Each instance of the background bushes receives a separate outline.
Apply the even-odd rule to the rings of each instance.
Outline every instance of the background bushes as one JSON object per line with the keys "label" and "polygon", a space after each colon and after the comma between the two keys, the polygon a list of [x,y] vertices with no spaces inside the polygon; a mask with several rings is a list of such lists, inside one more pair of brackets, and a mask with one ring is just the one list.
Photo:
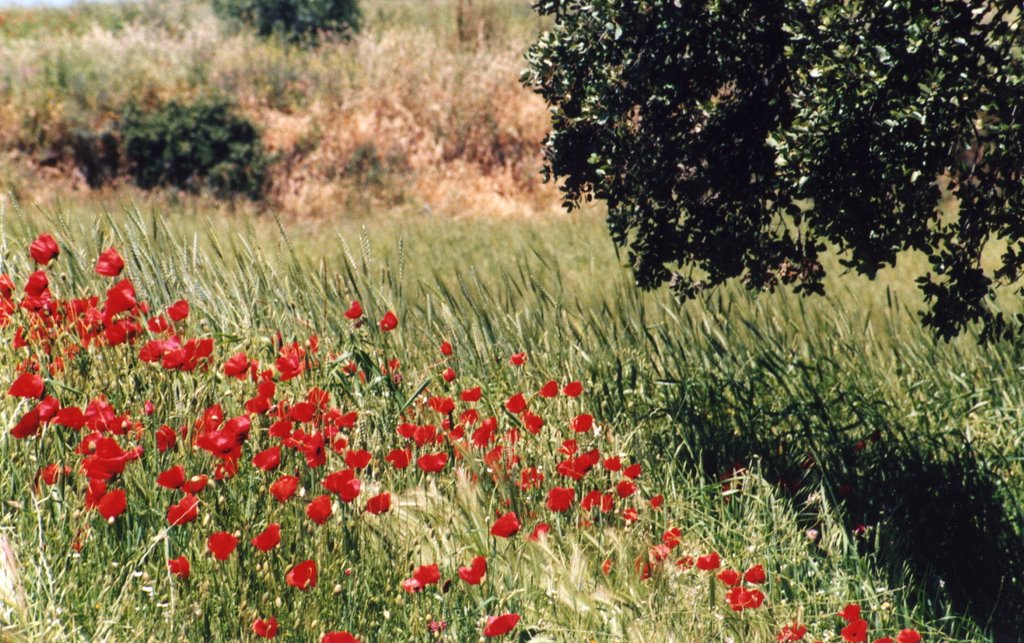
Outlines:
{"label": "background bushes", "polygon": [[262,36],[279,35],[293,42],[308,42],[321,33],[346,35],[358,30],[360,22],[360,13],[355,0],[213,0],[214,10],[223,17],[241,22],[252,27]]}
{"label": "background bushes", "polygon": [[229,104],[221,99],[203,99],[190,105],[171,101],[154,110],[144,112],[132,103],[125,110],[121,128],[125,156],[135,180],[140,187],[149,189],[160,186],[169,186],[195,192],[205,188],[220,198],[241,194],[255,200],[262,196],[265,188],[268,162],[258,131],[252,123],[232,112]]}

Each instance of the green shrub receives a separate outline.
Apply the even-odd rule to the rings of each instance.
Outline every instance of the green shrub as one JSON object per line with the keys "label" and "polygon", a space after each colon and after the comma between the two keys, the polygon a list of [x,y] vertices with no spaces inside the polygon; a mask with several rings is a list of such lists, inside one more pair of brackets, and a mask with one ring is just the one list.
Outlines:
{"label": "green shrub", "polygon": [[129,105],[124,113],[121,126],[125,155],[138,186],[148,189],[159,186],[171,186],[192,191],[207,189],[220,198],[241,194],[253,199],[260,199],[265,189],[268,160],[255,126],[249,121],[233,113],[230,104],[221,99],[208,99],[185,105],[172,100],[153,111],[143,111],[135,105]]}
{"label": "green shrub", "polygon": [[360,15],[356,0],[212,0],[216,12],[227,19],[239,21],[254,28],[262,36],[278,34],[293,42],[310,41],[321,33],[347,35],[359,29]]}

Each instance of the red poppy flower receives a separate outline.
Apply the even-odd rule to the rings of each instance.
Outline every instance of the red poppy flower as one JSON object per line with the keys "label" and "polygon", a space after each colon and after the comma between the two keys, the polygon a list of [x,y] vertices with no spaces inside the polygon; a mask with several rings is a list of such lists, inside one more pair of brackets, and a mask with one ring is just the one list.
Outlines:
{"label": "red poppy flower", "polygon": [[419,582],[412,578],[402,580],[401,585],[403,590],[409,593],[414,593],[419,591],[423,589],[423,586]]}
{"label": "red poppy flower", "polygon": [[278,630],[278,623],[275,617],[271,617],[268,619],[264,619],[256,618],[252,626],[252,630],[257,636],[270,639],[276,637]]}
{"label": "red poppy flower", "polygon": [[593,417],[588,414],[580,414],[571,421],[571,427],[574,432],[581,433],[590,431],[593,427]]}
{"label": "red poppy flower", "polygon": [[186,580],[190,575],[190,564],[187,558],[182,555],[175,559],[171,559],[166,562],[170,573]]}
{"label": "red poppy flower", "polygon": [[442,471],[445,467],[448,461],[448,455],[445,453],[439,453],[437,454],[429,454],[421,456],[417,459],[417,466],[426,473],[434,473]]}
{"label": "red poppy flower", "polygon": [[285,579],[287,584],[300,590],[305,591],[315,586],[317,582],[317,566],[314,560],[306,560],[296,565],[286,572]]}
{"label": "red poppy flower", "polygon": [[158,474],[156,481],[159,486],[169,489],[178,489],[185,483],[186,475],[184,468],[180,465],[176,465]]}
{"label": "red poppy flower", "polygon": [[806,626],[794,622],[794,623],[783,627],[777,636],[777,641],[784,643],[792,643],[802,641],[806,634],[807,630]]}
{"label": "red poppy flower", "polygon": [[763,604],[765,596],[759,589],[747,589],[740,586],[734,586],[726,593],[726,599],[730,606],[731,610],[739,612],[748,609],[755,609],[759,607]]}
{"label": "red poppy flower", "polygon": [[483,631],[484,637],[495,637],[504,635],[514,629],[520,620],[520,615],[513,613],[509,613],[496,616],[488,616]]}
{"label": "red poppy flower", "polygon": [[172,428],[166,425],[163,425],[156,430],[156,441],[158,450],[163,453],[174,447],[177,441],[177,436]]}
{"label": "red poppy flower", "polygon": [[[53,463],[40,468],[37,475],[46,485],[54,485],[62,473],[59,464]],[[72,471],[69,467],[65,467],[65,476]]]}
{"label": "red poppy flower", "polygon": [[437,583],[441,578],[438,565],[436,563],[417,567],[413,572],[412,579],[418,583],[422,587]]}
{"label": "red poppy flower", "polygon": [[515,535],[521,529],[521,524],[515,512],[508,512],[497,519],[492,526],[490,530],[490,534],[497,537],[505,538],[509,538]]}
{"label": "red poppy flower", "polygon": [[527,408],[527,401],[522,393],[517,393],[507,401],[505,407],[511,413],[518,414]]}
{"label": "red poppy flower", "polygon": [[866,641],[867,637],[868,624],[866,620],[858,618],[849,622],[847,626],[842,629],[840,633],[844,641],[851,643],[862,643]]}
{"label": "red poppy flower", "polygon": [[360,643],[358,639],[347,631],[334,631],[325,633],[321,639],[320,643]]}
{"label": "red poppy flower", "polygon": [[29,251],[31,256],[35,262],[41,265],[45,265],[49,263],[51,259],[59,255],[60,249],[54,238],[50,234],[42,233],[30,244]]}
{"label": "red poppy flower", "polygon": [[544,422],[543,418],[530,412],[528,409],[523,413],[522,418],[525,428],[532,434],[537,435],[544,426]]}
{"label": "red poppy flower", "polygon": [[559,386],[557,382],[553,380],[550,380],[542,386],[538,393],[541,397],[548,398],[553,398],[557,396],[559,391]]}
{"label": "red poppy flower", "polygon": [[309,518],[319,525],[327,521],[332,514],[332,505],[330,495],[322,495],[316,497],[307,505],[306,512]]}
{"label": "red poppy flower", "polygon": [[366,510],[370,513],[376,515],[382,514],[388,512],[391,506],[391,497],[389,493],[385,492],[367,499]]}
{"label": "red poppy flower", "polygon": [[70,428],[75,430],[79,430],[85,426],[86,418],[81,409],[77,407],[66,407],[59,410],[52,420],[53,423]]}
{"label": "red poppy flower", "polygon": [[639,463],[635,463],[623,469],[623,475],[630,479],[636,479],[641,475],[642,471],[642,467]]}
{"label": "red poppy flower", "polygon": [[394,330],[398,325],[398,318],[393,312],[387,311],[382,319],[380,320],[379,325],[380,331],[387,332]]}
{"label": "red poppy flower", "polygon": [[527,359],[527,355],[524,351],[519,353],[513,354],[510,358],[510,363],[515,366],[523,366]]}
{"label": "red poppy flower", "polygon": [[747,583],[754,584],[760,584],[765,582],[766,578],[765,571],[763,565],[758,564],[748,568],[744,574],[744,579]]}
{"label": "red poppy flower", "polygon": [[370,462],[372,458],[371,453],[365,450],[349,450],[346,454],[345,459],[346,465],[353,469],[361,469],[366,467]]}
{"label": "red poppy flower", "polygon": [[99,512],[105,519],[109,520],[122,514],[127,508],[125,491],[122,488],[106,493],[99,501],[97,508]]}
{"label": "red poppy flower", "polygon": [[167,520],[170,525],[181,525],[195,520],[198,516],[198,508],[199,500],[193,495],[185,495],[179,503],[170,506],[167,513]]}
{"label": "red poppy flower", "polygon": [[361,481],[355,477],[355,472],[349,468],[327,475],[322,483],[327,490],[338,495],[341,500],[346,503],[350,503],[356,499],[360,493],[361,487]]}
{"label": "red poppy flower", "polygon": [[411,458],[411,450],[407,449],[394,449],[383,459],[388,462],[397,469],[405,469],[410,464]]}
{"label": "red poppy flower", "polygon": [[442,378],[444,381],[449,383],[455,380],[457,375],[456,372],[453,368],[450,367],[445,369],[442,373]]}
{"label": "red poppy flower", "polygon": [[223,371],[227,376],[242,379],[249,370],[250,363],[248,358],[245,353],[241,352],[228,358],[225,362],[223,367]]}
{"label": "red poppy flower", "polygon": [[477,556],[471,562],[470,566],[466,567],[464,566],[459,568],[458,573],[462,580],[471,585],[479,585],[486,573],[487,569],[487,562],[485,557],[481,556]]}
{"label": "red poppy flower", "polygon": [[104,309],[104,315],[108,318],[112,318],[118,314],[129,310],[137,305],[136,295],[134,287],[130,280],[124,279],[119,282],[107,291],[107,298]]}
{"label": "red poppy flower", "polygon": [[731,569],[725,569],[717,574],[717,578],[725,585],[731,587],[739,584],[740,580],[740,573]]}
{"label": "red poppy flower", "polygon": [[907,628],[900,631],[895,638],[896,643],[919,643],[922,639],[921,635],[916,630]]}
{"label": "red poppy flower", "polygon": [[570,488],[554,487],[549,492],[547,503],[548,509],[554,512],[563,512],[569,509],[574,501],[575,497],[575,490]]}
{"label": "red poppy flower", "polygon": [[464,402],[471,403],[479,401],[482,396],[482,390],[479,386],[461,392],[460,399]]}
{"label": "red poppy flower", "polygon": [[266,552],[275,548],[281,542],[280,527],[278,523],[271,523],[258,535],[251,539],[252,546],[261,551]]}
{"label": "red poppy flower", "polygon": [[119,276],[125,265],[123,260],[115,248],[111,247],[100,254],[95,267],[95,272],[101,276],[112,277]]}
{"label": "red poppy flower", "polygon": [[[24,289],[27,296],[26,300],[22,302],[22,307],[28,310],[36,312],[40,311],[48,305],[51,301],[48,292],[49,281],[45,271],[39,270],[31,274],[26,281]],[[14,342],[16,348],[28,346],[21,334],[20,328]]]}
{"label": "red poppy flower", "polygon": [[550,525],[546,523],[538,523],[528,537],[528,541],[537,542],[543,537],[546,537],[550,531]]}
{"label": "red poppy flower", "polygon": [[275,498],[279,502],[283,503],[293,496],[298,487],[299,481],[297,477],[289,475],[284,475],[271,484],[269,488],[270,492]]}
{"label": "red poppy flower", "polygon": [[44,382],[40,376],[32,373],[22,373],[11,385],[7,392],[9,396],[26,398],[31,399],[37,399],[41,397],[44,390]]}
{"label": "red poppy flower", "polygon": [[211,534],[208,538],[207,545],[208,549],[216,559],[223,561],[228,559],[235,549],[238,543],[238,539],[233,534],[222,531]]}
{"label": "red poppy flower", "polygon": [[698,557],[696,563],[697,569],[704,571],[711,571],[719,568],[720,564],[720,558],[718,552],[711,552],[711,553]]}
{"label": "red poppy flower", "polygon": [[563,389],[563,394],[569,397],[575,398],[581,394],[583,390],[582,384],[578,381],[574,381],[567,384]]}
{"label": "red poppy flower", "polygon": [[847,604],[841,611],[836,614],[849,623],[861,619],[861,610],[858,604]]}
{"label": "red poppy flower", "polygon": [[616,493],[621,498],[626,498],[632,495],[636,490],[636,485],[632,482],[628,480],[623,480],[616,485]]}
{"label": "red poppy flower", "polygon": [[265,471],[269,471],[279,467],[281,460],[281,446],[274,446],[257,453],[253,458],[252,462],[256,467]]}
{"label": "red poppy flower", "polygon": [[442,355],[446,356],[450,356],[453,352],[452,345],[447,341],[443,341],[440,346],[440,351]]}
{"label": "red poppy flower", "polygon": [[356,320],[360,318],[363,314],[363,310],[359,301],[353,301],[348,309],[344,314],[345,317],[351,320]]}
{"label": "red poppy flower", "polygon": [[190,313],[190,306],[187,300],[182,299],[169,306],[167,310],[168,315],[174,322],[182,321],[188,317]]}
{"label": "red poppy flower", "polygon": [[90,479],[85,494],[85,505],[87,509],[96,508],[100,500],[107,491],[107,486],[105,480],[95,479]]}
{"label": "red poppy flower", "polygon": [[208,483],[209,477],[204,474],[198,474],[191,477],[183,483],[182,488],[183,491],[189,494],[196,494],[204,490]]}

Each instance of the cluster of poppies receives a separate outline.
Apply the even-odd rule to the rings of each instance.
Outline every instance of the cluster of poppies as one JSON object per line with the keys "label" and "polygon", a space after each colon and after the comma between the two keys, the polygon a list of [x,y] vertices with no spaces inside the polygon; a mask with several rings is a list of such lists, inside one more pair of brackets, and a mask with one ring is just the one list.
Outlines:
{"label": "cluster of poppies", "polygon": [[[126,265],[114,247],[102,252],[95,265],[95,273],[117,281],[100,297],[61,300],[51,292],[45,268],[59,256],[60,248],[52,236],[43,234],[30,245],[30,256],[41,267],[26,278],[23,296],[16,300],[12,278],[0,274],[0,328],[14,326],[14,347],[23,355],[7,394],[23,400],[10,435],[20,440],[39,439],[48,430],[75,431],[80,437],[67,462],[41,465],[35,484],[82,478],[83,505],[111,524],[129,509],[131,500],[121,482],[125,468],[150,456],[142,443],[154,445],[157,456],[179,454],[179,463],[159,471],[153,483],[169,495],[164,530],[198,530],[200,514],[214,509],[201,499],[211,479],[227,484],[239,474],[267,476],[266,493],[277,504],[304,502],[310,529],[328,524],[339,510],[371,520],[387,520],[394,498],[434,476],[457,472],[478,484],[504,484],[520,496],[504,498],[488,529],[493,538],[545,539],[555,518],[585,527],[599,523],[628,529],[647,512],[658,512],[666,500],[644,485],[642,464],[602,443],[602,427],[582,408],[585,386],[579,381],[547,381],[531,392],[522,390],[497,399],[501,418],[485,413],[483,387],[456,388],[458,374],[449,361],[455,351],[450,341],[441,341],[433,382],[420,388],[392,432],[375,438],[374,447],[359,443],[360,412],[333,405],[331,392],[315,386],[296,390],[309,372],[337,372],[345,387],[369,381],[368,364],[341,355],[323,354],[318,337],[287,343],[277,333],[273,358],[266,363],[237,349],[220,357],[213,338],[189,336],[190,303],[182,299],[157,312],[138,299],[132,280],[120,277]],[[141,420],[158,412],[151,402],[141,401],[141,415],[115,409],[102,394],[78,405],[62,403],[54,393],[69,360],[79,352],[128,345],[139,367],[187,374],[219,372],[227,381],[243,382],[238,414],[230,418],[221,403],[206,407],[192,422],[176,427]],[[764,605],[767,573],[759,563],[740,571],[722,567],[718,553],[677,557],[674,568],[714,572],[727,589],[724,603],[735,613]],[[680,528],[671,528],[635,562],[640,580],[648,579],[669,562],[683,542]],[[344,314],[355,332],[391,333],[399,327],[398,315],[388,310],[376,324],[366,324],[363,306],[355,300]],[[241,530],[203,533],[210,557],[227,562],[242,543]],[[283,576],[287,586],[303,593],[319,583],[316,559],[294,561]],[[271,552],[290,536],[280,523],[270,522],[244,536],[255,551]],[[434,562],[416,567],[400,587],[413,595],[442,581],[441,567]],[[480,554],[468,560],[450,561],[467,587],[480,585],[488,575],[488,558]],[[482,636],[501,637],[519,627],[519,613],[481,614]],[[851,605],[840,614],[849,622],[842,635],[847,642],[866,641],[867,625]],[[273,639],[279,631],[278,615],[257,614],[247,627],[257,636]],[[383,354],[379,373],[396,387],[402,383],[400,360]],[[187,555],[168,558],[166,569],[182,583],[193,573]],[[557,423],[546,420],[544,401],[559,398],[572,415]],[[807,628],[795,623],[782,629],[779,641],[803,641]],[[323,633],[323,643],[358,640],[350,632],[337,630]],[[525,368],[526,352],[510,355],[508,368]],[[904,630],[894,640],[898,643],[917,643],[914,630]],[[75,548],[83,547],[91,534],[84,528],[75,539]],[[307,500],[300,489],[323,489]],[[542,459],[556,462],[551,471],[538,464]],[[601,567],[607,575],[613,563],[609,558]]]}

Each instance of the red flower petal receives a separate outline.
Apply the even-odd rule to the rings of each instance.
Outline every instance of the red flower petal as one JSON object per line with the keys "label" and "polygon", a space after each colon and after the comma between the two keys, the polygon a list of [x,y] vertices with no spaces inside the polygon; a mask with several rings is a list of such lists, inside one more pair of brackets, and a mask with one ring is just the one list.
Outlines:
{"label": "red flower petal", "polygon": [[398,325],[398,318],[392,311],[388,311],[380,321],[379,325],[380,331],[387,332],[394,330]]}
{"label": "red flower petal", "polygon": [[547,503],[547,508],[554,512],[563,512],[569,509],[574,501],[575,497],[575,490],[570,488],[554,487],[549,492]]}
{"label": "red flower petal", "polygon": [[169,560],[167,563],[169,572],[183,579],[187,579],[190,575],[190,564],[188,560],[185,556],[179,556],[178,558]]}
{"label": "red flower petal", "polygon": [[270,639],[276,637],[278,630],[278,623],[275,617],[271,617],[268,619],[263,619],[257,618],[252,625],[252,630],[257,636]]}
{"label": "red flower petal", "polygon": [[41,265],[45,265],[49,263],[51,259],[58,256],[60,252],[59,246],[51,235],[44,233],[38,236],[30,245],[29,250],[31,256],[35,262]]}
{"label": "red flower petal", "polygon": [[97,506],[98,511],[104,518],[109,520],[122,514],[127,509],[126,496],[124,489],[119,489],[106,493],[100,500]]}
{"label": "red flower petal", "polygon": [[330,496],[326,495],[322,495],[313,499],[307,506],[306,512],[309,518],[319,525],[327,521],[332,514],[333,510]]}
{"label": "red flower petal", "polygon": [[192,495],[187,495],[178,503],[170,506],[167,513],[167,520],[170,525],[181,525],[195,520],[198,516],[198,498]]}
{"label": "red flower petal", "polygon": [[521,524],[515,512],[508,512],[497,519],[490,529],[490,533],[496,537],[509,538],[515,535],[521,529]]}
{"label": "red flower petal", "polygon": [[95,267],[95,272],[101,276],[112,277],[119,276],[125,265],[123,260],[115,248],[111,247],[100,254]]}
{"label": "red flower petal", "polygon": [[211,534],[208,538],[207,547],[214,557],[222,561],[227,560],[234,551],[238,543],[238,539],[233,534],[222,531]]}
{"label": "red flower petal", "polygon": [[281,542],[280,526],[276,523],[271,523],[258,535],[251,539],[252,545],[261,551],[266,552],[275,548]]}
{"label": "red flower petal", "polygon": [[31,399],[37,399],[41,397],[44,390],[44,382],[40,376],[32,373],[22,373],[11,385],[7,392],[9,396],[26,398]]}
{"label": "red flower petal", "polygon": [[391,497],[389,493],[385,492],[369,498],[366,505],[366,510],[370,513],[376,515],[382,514],[388,512],[391,506]]}
{"label": "red flower petal", "polygon": [[515,628],[520,619],[520,615],[513,613],[509,613],[496,616],[491,616],[487,617],[486,625],[483,630],[484,637],[494,637],[506,634]]}
{"label": "red flower petal", "polygon": [[294,566],[286,573],[285,578],[287,584],[300,590],[305,591],[315,586],[317,582],[317,566],[314,560],[306,560]]}

